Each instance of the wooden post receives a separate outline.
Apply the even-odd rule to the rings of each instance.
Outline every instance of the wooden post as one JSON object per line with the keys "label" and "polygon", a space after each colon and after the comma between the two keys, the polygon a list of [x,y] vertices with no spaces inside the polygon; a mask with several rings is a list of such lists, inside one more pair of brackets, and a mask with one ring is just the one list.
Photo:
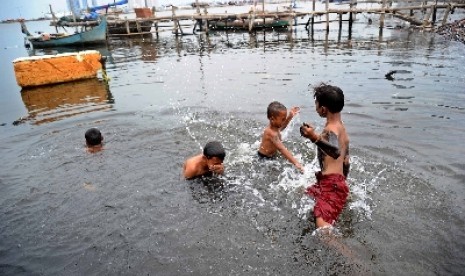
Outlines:
{"label": "wooden post", "polygon": [[433,9],[433,13],[432,22],[433,26],[434,26],[437,18],[437,0],[435,2],[435,4]]}
{"label": "wooden post", "polygon": [[326,0],[326,33],[329,33],[329,0]]}
{"label": "wooden post", "polygon": [[451,6],[449,4],[448,7],[447,7],[445,12],[444,15],[442,22],[443,27],[447,22],[447,19],[451,10]]}
{"label": "wooden post", "polygon": [[[293,29],[293,26],[296,25],[297,25],[296,19],[294,16],[292,22],[290,25],[290,30],[292,33]],[[292,15],[294,12],[294,8],[292,3],[291,1],[290,12]],[[264,22],[265,24],[265,21]]]}
{"label": "wooden post", "polygon": [[197,14],[200,14],[200,10],[199,1],[197,0],[195,1],[196,5],[196,10]]}
{"label": "wooden post", "polygon": [[[357,8],[357,0],[355,0],[355,1],[356,2],[352,4],[354,5],[351,7],[355,9]],[[353,13],[353,21],[355,21],[357,16],[357,13]],[[351,0],[351,5],[352,3],[353,2],[354,2],[353,0],[352,2]]]}
{"label": "wooden post", "polygon": [[384,27],[385,14],[386,4],[386,0],[383,0],[382,5],[382,11],[380,17],[380,29],[383,29]]}
{"label": "wooden post", "polygon": [[339,15],[339,32],[341,32],[342,28],[342,13],[337,14]]}
{"label": "wooden post", "polygon": [[[200,16],[201,14],[199,3],[199,1],[197,0],[195,1],[196,5],[196,14]],[[200,31],[204,30],[203,29],[202,23],[202,19],[198,19],[200,20],[197,20],[197,22],[199,26]],[[194,25],[194,31],[192,32],[195,32],[195,27]]]}
{"label": "wooden post", "polygon": [[128,34],[132,33],[130,31],[129,20],[126,19],[125,23],[126,27],[127,34]]}
{"label": "wooden post", "polygon": [[[316,15],[312,14],[312,17],[311,30],[312,37],[313,39],[314,31],[315,16]],[[313,13],[315,11],[316,7],[316,0],[313,0],[312,9]]]}
{"label": "wooden post", "polygon": [[431,25],[431,24],[429,20],[431,16],[433,11],[433,7],[429,8],[431,9],[428,9],[423,20],[423,25],[421,26],[426,27],[432,26]]}
{"label": "wooden post", "polygon": [[354,6],[353,7],[352,0],[350,4],[349,8],[350,6],[349,21],[349,28],[348,33],[349,31],[349,37],[348,35],[349,40],[351,40],[352,32],[352,24],[354,19],[355,19],[353,15],[352,10]]}
{"label": "wooden post", "polygon": [[157,40],[159,37],[159,32],[158,21],[157,21],[154,23]]}
{"label": "wooden post", "polygon": [[140,22],[136,19],[135,23],[136,21],[136,25],[138,33],[142,33],[142,28],[141,30]]}
{"label": "wooden post", "polygon": [[52,9],[52,5],[50,4],[49,3],[50,12],[52,16],[53,22],[54,25],[57,33],[58,33],[57,19]]}
{"label": "wooden post", "polygon": [[176,18],[176,14],[175,12],[176,8],[173,4],[172,6],[172,11],[173,27],[173,32],[177,37],[178,33],[178,22]]}
{"label": "wooden post", "polygon": [[[205,21],[205,32],[208,37],[209,27],[209,23],[207,18]],[[208,16],[207,6],[204,6],[204,12],[206,19]]]}
{"label": "wooden post", "polygon": [[262,8],[263,24],[263,28],[265,28],[266,19],[265,16],[265,0],[262,0]]}
{"label": "wooden post", "polygon": [[249,17],[248,15],[249,21],[249,32],[252,32],[254,25],[254,23],[256,15],[255,6],[253,10],[249,12]]}

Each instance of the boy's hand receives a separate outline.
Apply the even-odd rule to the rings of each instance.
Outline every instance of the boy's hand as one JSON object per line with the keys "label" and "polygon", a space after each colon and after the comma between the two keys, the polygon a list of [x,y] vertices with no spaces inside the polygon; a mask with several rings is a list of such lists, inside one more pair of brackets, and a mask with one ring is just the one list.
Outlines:
{"label": "boy's hand", "polygon": [[315,131],[314,127],[310,125],[307,123],[302,123],[304,124],[300,127],[300,131],[301,135],[302,136],[309,139],[314,143],[320,140],[321,137]]}
{"label": "boy's hand", "polygon": [[301,173],[304,173],[304,167],[299,163],[297,164],[296,165],[297,169],[299,169]]}
{"label": "boy's hand", "polygon": [[225,173],[224,172],[224,166],[223,164],[219,164],[217,165],[213,165],[209,167],[209,170],[214,173],[221,174]]}
{"label": "boy's hand", "polygon": [[294,117],[296,115],[300,112],[300,107],[295,106],[297,107],[292,107],[289,112],[290,116]]}
{"label": "boy's hand", "polygon": [[303,123],[303,124],[300,128],[301,137],[302,136],[311,139],[315,136],[314,127],[310,125],[307,123]]}

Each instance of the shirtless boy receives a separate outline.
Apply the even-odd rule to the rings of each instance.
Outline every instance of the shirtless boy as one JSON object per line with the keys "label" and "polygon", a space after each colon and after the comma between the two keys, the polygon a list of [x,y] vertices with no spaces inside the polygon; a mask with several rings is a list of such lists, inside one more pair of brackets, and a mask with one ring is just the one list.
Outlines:
{"label": "shirtless boy", "polygon": [[315,198],[314,215],[317,229],[333,225],[342,211],[349,193],[349,189],[346,183],[346,179],[348,175],[350,166],[349,159],[349,137],[347,133],[341,117],[341,112],[344,106],[344,94],[340,87],[322,84],[314,89],[314,94],[316,110],[320,117],[326,118],[326,124],[321,134],[316,133],[313,127],[305,123],[300,129],[301,135],[311,140],[317,147],[317,153],[321,171],[316,173],[317,183],[307,189],[306,193]]}
{"label": "shirtless boy", "polygon": [[288,115],[287,108],[282,104],[276,101],[275,102],[270,103],[267,109],[267,116],[269,120],[269,124],[264,130],[260,146],[258,152],[259,157],[264,158],[273,158],[278,151],[287,159],[298,169],[302,172],[304,171],[303,167],[284,145],[281,138],[281,131],[285,129],[294,116],[300,111],[299,107],[292,107]]}
{"label": "shirtless boy", "polygon": [[203,150],[203,153],[192,157],[186,160],[183,167],[183,175],[185,179],[191,179],[196,177],[213,175],[213,173],[220,174],[224,174],[224,167],[223,162],[226,154],[224,149],[221,143],[216,141],[211,141],[206,144]]}

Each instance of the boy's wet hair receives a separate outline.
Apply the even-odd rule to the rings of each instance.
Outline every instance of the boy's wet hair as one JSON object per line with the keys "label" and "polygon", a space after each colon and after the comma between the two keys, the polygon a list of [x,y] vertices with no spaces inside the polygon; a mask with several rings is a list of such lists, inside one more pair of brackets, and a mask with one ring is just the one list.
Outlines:
{"label": "boy's wet hair", "polygon": [[209,159],[213,157],[216,157],[223,161],[226,155],[225,150],[220,142],[216,141],[209,141],[205,146],[203,150],[203,154]]}
{"label": "boy's wet hair", "polygon": [[319,105],[327,108],[332,113],[336,113],[341,112],[344,106],[344,96],[343,92],[339,87],[330,85],[322,83],[314,88],[314,98],[318,101]]}
{"label": "boy's wet hair", "polygon": [[101,144],[102,140],[102,135],[99,129],[95,128],[91,128],[86,131],[85,136],[86,141],[87,145],[92,146],[98,145]]}
{"label": "boy's wet hair", "polygon": [[279,115],[280,112],[284,110],[285,111],[287,111],[287,108],[281,103],[277,101],[274,101],[270,103],[267,109],[267,115],[268,119],[271,119],[271,117]]}

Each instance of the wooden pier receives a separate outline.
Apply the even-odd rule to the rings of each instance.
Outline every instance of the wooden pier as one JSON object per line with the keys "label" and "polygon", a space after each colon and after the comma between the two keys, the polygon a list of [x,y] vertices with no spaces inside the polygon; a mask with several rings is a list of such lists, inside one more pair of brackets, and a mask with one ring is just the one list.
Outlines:
{"label": "wooden pier", "polygon": [[[199,30],[207,33],[221,22],[221,26],[228,28],[238,27],[252,32],[259,28],[273,28],[277,26],[291,28],[297,25],[305,25],[306,29],[313,32],[314,24],[326,24],[326,32],[330,31],[330,22],[339,21],[338,28],[342,29],[342,22],[348,22],[349,36],[352,31],[352,25],[358,14],[373,14],[379,16],[379,26],[381,31],[384,27],[386,15],[391,15],[412,25],[420,28],[429,29],[446,24],[449,15],[457,9],[465,9],[465,1],[443,1],[397,0],[360,0],[344,1],[345,8],[330,8],[329,0],[323,0],[324,8],[317,10],[316,5],[317,0],[306,0],[312,4],[312,8],[306,11],[301,9],[297,10],[290,7],[283,11],[270,12],[265,10],[265,4],[252,6],[248,12],[236,13],[210,13],[207,6],[200,7],[197,1],[196,10],[189,14],[177,14],[179,8],[171,5],[171,11],[160,12],[152,8],[152,13],[141,18],[129,19],[108,19],[110,36],[128,36],[150,34],[154,33],[158,36],[160,32],[169,31],[176,35],[192,34]],[[67,26],[83,25],[81,22],[69,22]],[[119,26],[119,31],[111,30],[112,26]],[[443,15],[439,20],[437,15],[440,10]],[[305,19],[306,22],[298,22],[298,19]],[[280,25],[273,25],[273,22],[281,22]],[[282,24],[282,22],[289,22],[287,26]],[[329,20],[331,15],[335,19]],[[186,31],[191,27],[193,31]]]}

